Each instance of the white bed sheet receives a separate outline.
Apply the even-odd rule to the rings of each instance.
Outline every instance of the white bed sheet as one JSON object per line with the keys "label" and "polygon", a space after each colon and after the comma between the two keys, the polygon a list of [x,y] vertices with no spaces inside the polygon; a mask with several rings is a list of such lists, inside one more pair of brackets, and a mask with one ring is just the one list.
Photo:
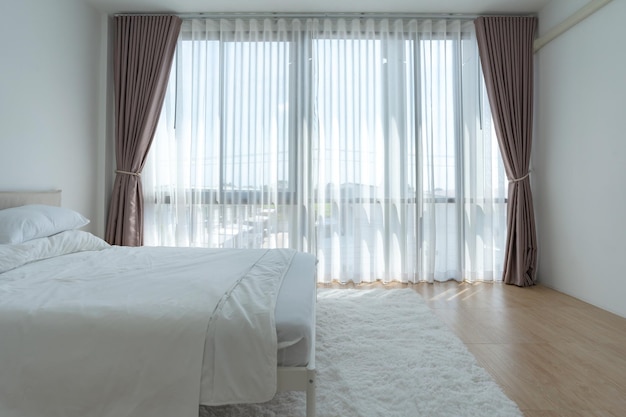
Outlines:
{"label": "white bed sheet", "polygon": [[[250,292],[258,294],[258,289],[240,285],[225,298],[230,302],[222,304],[223,297],[206,301],[216,289],[203,289],[203,276],[235,265],[239,276],[248,266],[240,260],[228,258],[200,274],[192,273],[190,278],[182,278],[184,272],[192,271],[199,251],[191,249],[144,248],[140,251],[113,248],[95,252],[75,253],[31,263],[0,275],[0,416],[99,416],[197,416],[197,407],[206,388],[204,374],[220,375],[209,382],[208,390],[218,390],[205,404],[266,401],[273,396],[271,377],[275,375],[277,363],[277,343],[275,327],[265,333],[274,341],[267,346],[251,340],[240,343],[205,344],[205,340],[229,340],[238,333],[236,328],[264,326],[274,319],[274,313],[265,318],[255,310],[245,316],[244,324],[233,320],[232,312],[250,301],[244,296]],[[260,383],[264,391],[242,399],[220,398],[223,378],[238,378],[247,370],[255,369],[260,361],[264,367],[257,381],[247,381],[241,384]],[[241,349],[245,345],[258,347],[263,359],[238,356],[236,365],[217,356],[218,351]],[[216,338],[206,339],[208,322],[218,308],[224,312],[218,322]],[[216,280],[217,295],[227,293],[232,284]],[[275,273],[276,258],[260,268]],[[172,279],[180,279],[188,285],[171,286]],[[205,366],[212,361],[218,372]],[[281,288],[279,280],[272,296]],[[253,301],[255,308],[264,303]],[[143,270],[136,271],[136,265],[141,265]],[[96,280],[94,270],[101,272]],[[157,304],[160,308],[144,308]],[[276,306],[270,303],[273,313]]]}

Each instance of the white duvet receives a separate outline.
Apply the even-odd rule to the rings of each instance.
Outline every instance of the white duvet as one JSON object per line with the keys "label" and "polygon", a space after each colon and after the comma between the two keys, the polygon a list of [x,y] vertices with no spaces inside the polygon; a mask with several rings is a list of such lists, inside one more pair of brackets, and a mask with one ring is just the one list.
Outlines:
{"label": "white duvet", "polygon": [[274,312],[277,293],[295,252],[288,250],[261,250],[112,247],[86,232],[72,231],[18,245],[0,245],[0,416],[5,417],[109,417],[197,417],[199,403],[209,405],[268,401],[276,392],[277,347]]}

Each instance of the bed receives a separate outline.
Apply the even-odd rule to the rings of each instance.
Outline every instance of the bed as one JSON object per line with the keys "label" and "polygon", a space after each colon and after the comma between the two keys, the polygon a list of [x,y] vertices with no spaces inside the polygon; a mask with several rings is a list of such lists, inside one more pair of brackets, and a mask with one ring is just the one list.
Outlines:
{"label": "bed", "polygon": [[[315,416],[315,260],[312,255],[281,249],[263,250],[112,247],[79,228],[88,220],[69,210],[76,218],[54,217],[56,222],[49,231],[22,227],[24,236],[2,242],[3,224],[0,225],[0,310],[0,414],[4,417],[104,416],[197,417],[199,405],[217,405],[268,401],[276,392],[291,390],[306,391],[306,417]],[[51,209],[62,211],[60,191],[46,192],[0,192],[0,210],[19,206],[20,215],[27,208],[42,210],[45,218]]]}

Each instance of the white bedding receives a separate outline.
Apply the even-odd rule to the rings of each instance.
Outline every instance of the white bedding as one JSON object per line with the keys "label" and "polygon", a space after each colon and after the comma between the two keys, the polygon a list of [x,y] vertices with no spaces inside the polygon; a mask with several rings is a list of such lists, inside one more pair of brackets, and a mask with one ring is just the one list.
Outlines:
{"label": "white bedding", "polygon": [[[268,401],[276,391],[277,346],[274,312],[277,293],[295,252],[288,250],[247,250],[172,248],[134,248],[108,247],[74,231],[47,238],[59,240],[69,251],[59,255],[58,246],[39,238],[28,250],[0,245],[0,267],[8,270],[0,274],[0,417],[108,416],[197,417],[199,402],[209,405]],[[87,239],[87,251],[76,251],[76,239]],[[55,247],[52,255],[45,247]]]}

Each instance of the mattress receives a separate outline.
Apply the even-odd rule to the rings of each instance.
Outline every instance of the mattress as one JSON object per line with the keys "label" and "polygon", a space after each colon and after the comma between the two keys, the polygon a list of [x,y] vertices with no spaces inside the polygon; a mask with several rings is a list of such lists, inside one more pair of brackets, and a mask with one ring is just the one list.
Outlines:
{"label": "mattress", "polygon": [[278,365],[283,367],[304,366],[308,364],[314,339],[315,321],[316,285],[315,268],[315,261],[312,256],[301,253],[296,253],[290,268],[285,276],[278,294],[275,310],[275,318],[278,343]]}

